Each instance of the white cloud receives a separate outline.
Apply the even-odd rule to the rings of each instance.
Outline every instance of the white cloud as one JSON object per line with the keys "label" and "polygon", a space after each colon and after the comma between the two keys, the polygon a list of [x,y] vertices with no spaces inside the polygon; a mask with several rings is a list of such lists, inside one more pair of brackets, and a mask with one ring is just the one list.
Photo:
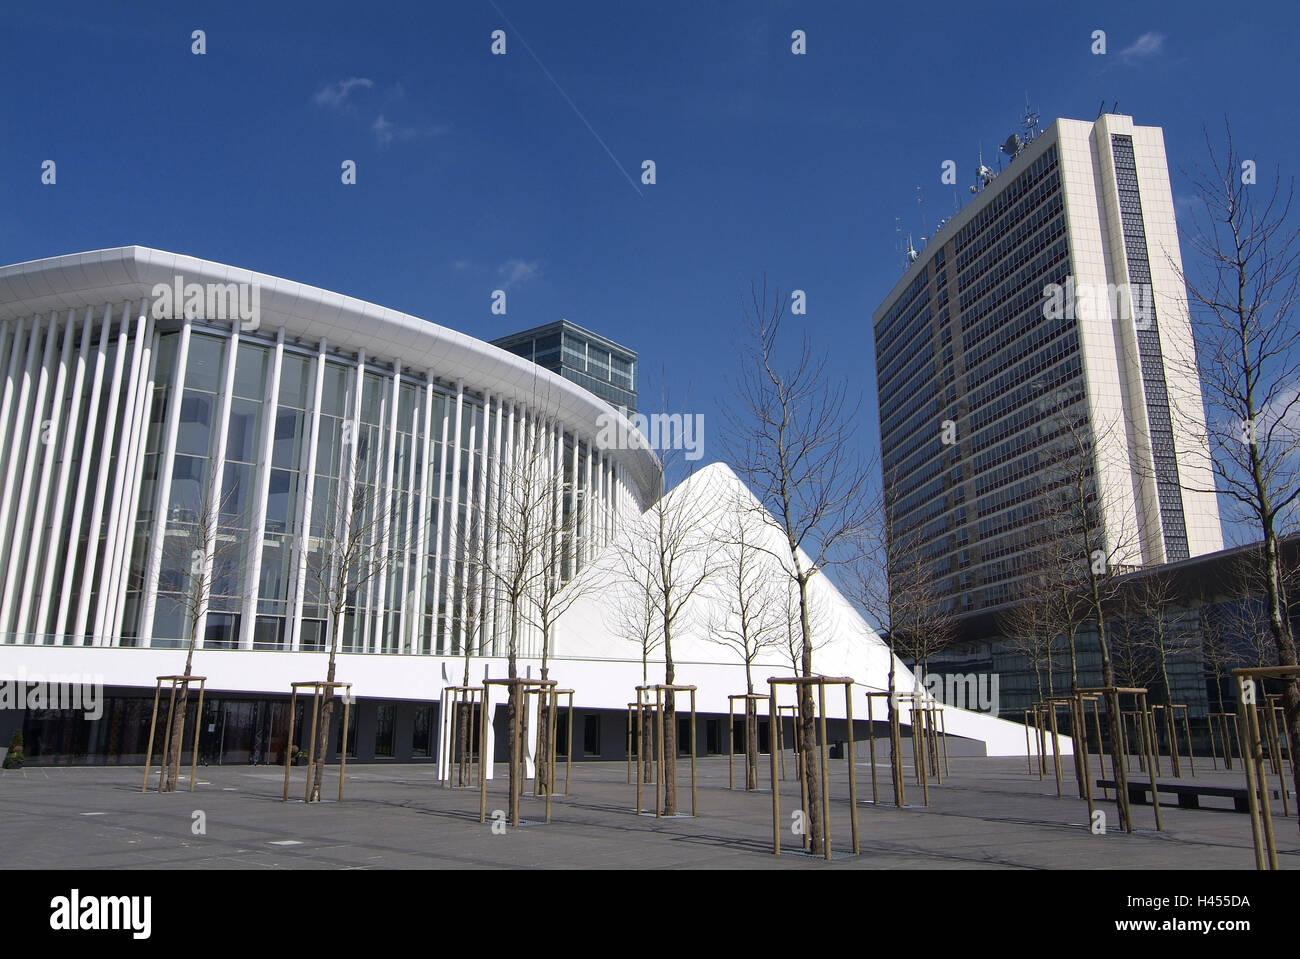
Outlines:
{"label": "white cloud", "polygon": [[348,106],[347,101],[352,90],[357,87],[370,88],[374,86],[373,81],[367,78],[352,77],[334,84],[328,85],[322,88],[315,94],[314,101],[317,105],[334,109],[343,109]]}
{"label": "white cloud", "polygon": [[380,114],[371,126],[381,147],[386,147],[396,140],[403,142],[420,139],[426,139],[449,132],[449,128],[441,125],[423,126],[424,127],[398,125],[386,119],[384,115]]}
{"label": "white cloud", "polygon": [[498,268],[497,272],[503,283],[503,287],[507,289],[515,285],[533,279],[541,274],[540,260],[528,261],[513,258],[508,260]]}
{"label": "white cloud", "polygon": [[1129,46],[1120,51],[1119,55],[1123,60],[1129,61],[1154,55],[1161,52],[1165,36],[1159,33],[1149,31],[1141,35]]}

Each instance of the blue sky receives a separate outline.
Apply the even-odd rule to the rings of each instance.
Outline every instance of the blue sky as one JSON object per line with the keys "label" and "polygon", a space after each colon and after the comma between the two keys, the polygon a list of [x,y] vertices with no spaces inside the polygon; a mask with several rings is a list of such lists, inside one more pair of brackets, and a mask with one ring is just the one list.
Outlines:
{"label": "blue sky", "polygon": [[[863,449],[877,445],[870,314],[902,273],[898,230],[920,237],[953,210],[953,188],[940,185],[940,164],[955,160],[963,203],[981,145],[987,161],[1020,120],[1027,95],[1044,118],[1093,118],[1103,99],[1142,124],[1163,126],[1173,167],[1203,157],[1202,123],[1217,131],[1230,114],[1241,154],[1290,175],[1300,160],[1294,39],[1300,15],[1291,4],[1057,4],[661,2],[242,3],[158,2],[10,5],[0,35],[0,263],[134,243],[226,262],[357,296],[486,338],[565,316],[639,350],[646,407],[666,389],[672,409],[706,414],[706,461],[721,454],[714,437],[732,373],[741,296],[765,272],[773,286],[806,290],[809,314],[795,320],[863,394]],[[491,291],[508,291],[508,316],[490,314]],[[340,184],[340,163],[357,163],[357,186]],[[491,32],[506,30],[507,55],[491,55]],[[41,185],[41,162],[57,162],[57,185]],[[640,185],[641,162],[657,163],[657,184]],[[192,30],[206,31],[206,55],[190,53]],[[806,31],[807,55],[790,53],[794,29]],[[1089,51],[1096,29],[1107,31],[1107,55]],[[1185,179],[1174,169],[1175,200],[1187,203]]]}

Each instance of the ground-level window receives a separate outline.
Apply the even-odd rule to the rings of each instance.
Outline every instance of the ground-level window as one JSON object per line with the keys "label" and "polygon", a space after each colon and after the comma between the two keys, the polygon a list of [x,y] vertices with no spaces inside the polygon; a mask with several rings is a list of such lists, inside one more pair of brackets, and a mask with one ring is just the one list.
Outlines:
{"label": "ground-level window", "polygon": [[376,708],[375,757],[392,757],[394,753],[395,706],[391,704],[381,704]]}
{"label": "ground-level window", "polygon": [[583,751],[585,756],[600,756],[600,715],[586,715],[584,719]]}
{"label": "ground-level window", "polygon": [[412,757],[426,758],[431,756],[431,745],[433,738],[434,706],[421,706],[416,708],[412,737]]}

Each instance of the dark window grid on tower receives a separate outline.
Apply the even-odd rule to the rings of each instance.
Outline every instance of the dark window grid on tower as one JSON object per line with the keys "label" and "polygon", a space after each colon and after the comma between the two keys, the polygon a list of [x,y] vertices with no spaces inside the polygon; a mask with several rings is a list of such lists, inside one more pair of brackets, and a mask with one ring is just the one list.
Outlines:
{"label": "dark window grid on tower", "polygon": [[[1151,438],[1159,507],[1168,561],[1189,558],[1189,549],[1170,419],[1168,394],[1153,298],[1148,298],[1148,321],[1136,331],[1144,395],[1147,406],[1149,434]],[[1125,250],[1130,282],[1149,286],[1151,281],[1150,267],[1132,137],[1114,134],[1111,139]]]}
{"label": "dark window grid on tower", "polygon": [[1015,211],[1014,218],[1000,225],[997,233],[987,238],[987,242],[968,250],[967,267],[956,271],[958,290],[963,293],[988,273],[996,268],[1022,245],[1046,228],[1063,213],[1063,199],[1058,179],[1043,184],[1026,198],[1021,207]]}

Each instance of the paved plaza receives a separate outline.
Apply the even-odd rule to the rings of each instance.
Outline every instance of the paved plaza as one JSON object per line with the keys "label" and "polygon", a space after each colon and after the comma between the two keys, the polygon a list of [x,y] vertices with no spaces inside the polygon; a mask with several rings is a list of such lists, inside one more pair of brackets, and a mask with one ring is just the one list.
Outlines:
{"label": "paved plaza", "polygon": [[[664,819],[633,815],[634,792],[622,763],[579,763],[573,767],[570,796],[555,796],[552,823],[544,824],[542,800],[524,799],[521,826],[500,836],[478,821],[479,790],[441,788],[432,764],[350,766],[345,802],[301,803],[305,769],[295,768],[290,803],[281,802],[283,768],[267,766],[200,767],[196,792],[140,793],[141,767],[31,767],[0,772],[0,868],[180,869],[361,869],[549,867],[558,868],[887,869],[925,868],[1250,869],[1254,866],[1248,816],[1227,811],[1162,806],[1165,830],[1156,832],[1151,806],[1135,806],[1136,834],[1115,830],[1115,802],[1100,803],[1113,827],[1103,836],[1089,832],[1085,802],[1068,796],[1074,779],[1068,758],[1063,765],[1065,798],[1057,798],[1054,777],[1039,780],[1022,759],[953,758],[944,785],[931,785],[929,809],[910,776],[906,809],[871,805],[870,765],[857,766],[861,856],[852,856],[844,762],[833,763],[831,828],[835,861],[829,864],[801,853],[788,825],[799,787],[792,779],[781,784],[786,853],[772,856],[771,792],[729,791],[727,759],[712,757],[699,761],[699,816]],[[1293,818],[1274,817],[1282,868],[1300,868],[1300,848]],[[1198,781],[1241,787],[1242,771],[1205,770],[1198,765]],[[504,808],[504,779],[489,782],[487,811]],[[681,764],[682,811],[690,812],[689,763]],[[337,767],[328,769],[324,791],[328,800],[337,794]],[[888,802],[887,765],[878,766],[881,800]],[[652,785],[645,795],[645,808],[653,810]],[[207,832],[195,835],[194,823],[202,818]]]}

